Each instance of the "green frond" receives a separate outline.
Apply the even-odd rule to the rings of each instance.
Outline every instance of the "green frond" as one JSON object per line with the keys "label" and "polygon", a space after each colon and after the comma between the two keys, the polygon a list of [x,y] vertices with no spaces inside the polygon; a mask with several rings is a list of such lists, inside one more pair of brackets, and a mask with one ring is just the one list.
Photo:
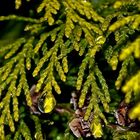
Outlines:
{"label": "green frond", "polygon": [[111,57],[112,59],[113,53],[113,47],[112,46],[108,46],[106,50],[104,52],[105,59],[106,59],[109,64],[110,62]]}
{"label": "green frond", "polygon": [[50,50],[46,52],[46,53],[40,60],[37,66],[33,72],[33,77],[35,77],[38,73],[42,67],[43,65],[48,59],[51,55],[52,53],[54,48],[51,48]]}
{"label": "green frond", "polygon": [[136,119],[137,117],[139,121],[140,119],[140,113],[139,109],[140,105],[140,102],[139,102],[130,110],[129,115],[129,117],[132,119]]}
{"label": "green frond", "polygon": [[88,48],[87,41],[84,39],[82,39],[79,44],[80,47],[79,54],[81,57],[84,53],[86,48]]}
{"label": "green frond", "polygon": [[[20,131],[20,132],[24,138],[28,140],[32,140],[31,134],[30,130],[24,121],[25,120],[21,120],[20,123],[20,129],[19,127]],[[24,130],[24,131],[23,132],[23,130]]]}
{"label": "green frond", "polygon": [[34,115],[32,115],[31,118],[33,119],[35,123],[35,127],[36,131],[34,135],[35,139],[38,140],[43,140],[43,136],[41,126],[40,121],[38,117]]}
{"label": "green frond", "polygon": [[[110,99],[109,92],[108,93],[108,88],[106,86],[102,85],[105,84],[105,81],[102,82],[103,84],[100,84],[104,87],[102,88],[105,89],[106,95],[104,95],[99,88],[96,82],[96,79],[94,75],[93,70],[87,77],[87,79],[83,85],[83,88],[81,90],[81,94],[79,100],[79,107],[82,107],[84,104],[86,97],[87,93],[91,91],[90,101],[88,106],[87,107],[86,112],[84,118],[86,120],[88,120],[90,116],[92,111],[93,111],[94,115],[94,118],[91,125],[91,129],[92,133],[95,138],[97,137],[101,137],[103,133],[101,124],[100,119],[103,120],[107,125],[107,121],[105,117],[99,107],[99,103],[100,101],[103,105],[106,112],[109,112],[109,107],[108,102],[111,100],[106,100],[109,99]],[[96,70],[95,71],[100,80],[103,80],[103,78],[101,74],[102,73],[97,71],[99,71],[96,66]],[[97,118],[97,123],[95,120],[95,114],[98,119]],[[105,99],[106,97],[107,99]]]}
{"label": "green frond", "polygon": [[71,16],[72,18],[72,14],[68,9],[66,12],[67,15],[65,16],[67,17],[66,22],[65,31],[65,35],[68,39],[69,38],[71,33],[72,33],[72,29],[73,30],[75,26],[74,26]]}
{"label": "green frond", "polygon": [[5,135],[4,126],[5,118],[5,114],[3,114],[0,118],[0,138],[3,140],[5,139]]}
{"label": "green frond", "polygon": [[[1,76],[1,82],[5,81],[9,75],[12,70],[13,65],[14,61],[10,61],[12,62],[6,63],[8,64],[4,66],[6,67],[2,67],[1,74],[0,72]],[[2,74],[3,74],[3,75],[2,76]]]}
{"label": "green frond", "polygon": [[132,96],[133,93],[131,89],[130,92],[129,90],[126,94],[125,92],[125,101],[126,103],[130,103]]}
{"label": "green frond", "polygon": [[52,63],[50,63],[46,69],[41,73],[40,78],[38,81],[37,86],[36,84],[36,89],[37,93],[42,87],[43,82],[44,83],[46,77],[47,77],[52,66]]}
{"label": "green frond", "polygon": [[136,29],[136,31],[139,27],[140,23],[140,13],[135,19],[133,23],[132,24],[132,29]]}
{"label": "green frond", "polygon": [[11,57],[12,55],[16,53],[19,48],[20,48],[22,44],[26,42],[25,38],[21,38],[19,39],[18,39],[13,43],[9,45],[9,44],[6,46],[1,46],[1,50],[0,51],[5,54],[6,52],[7,54],[5,55],[5,59],[7,59]]}
{"label": "green frond", "polygon": [[136,8],[138,8],[140,4],[139,0],[134,1],[132,0],[124,1],[119,0],[115,1],[115,2],[113,6],[115,9],[123,9],[125,7],[126,8],[130,8],[128,7],[132,6]]}
{"label": "green frond", "polygon": [[29,17],[25,17],[14,15],[10,15],[6,16],[0,16],[0,21],[14,20],[19,21],[24,21],[30,23],[40,23],[41,21],[37,19],[34,19]]}
{"label": "green frond", "polygon": [[[14,120],[17,122],[19,119],[19,113],[18,102],[18,98],[15,96],[13,96],[13,106]],[[16,91],[15,92],[16,94]]]}
{"label": "green frond", "polygon": [[92,49],[91,47],[90,54],[89,53],[90,57],[95,57],[96,52],[98,52],[101,48],[101,46],[99,45],[95,45]]}
{"label": "green frond", "polygon": [[44,17],[44,20],[47,20],[49,25],[53,25],[54,23],[54,21],[53,14],[57,14],[57,12],[60,8],[60,2],[59,4],[58,0],[43,0],[43,1],[39,6],[37,9],[38,14],[39,13],[43,11],[44,10],[45,11],[44,15],[43,19]]}
{"label": "green frond", "polygon": [[134,57],[136,58],[140,58],[140,50],[139,52],[140,48],[140,44],[139,46],[140,42],[140,37],[138,37],[133,41],[135,42],[129,43],[128,43],[126,47],[121,51],[120,56],[119,55],[120,60],[124,60],[125,58],[129,56],[133,53],[134,53]]}
{"label": "green frond", "polygon": [[67,57],[64,57],[62,60],[62,62],[64,73],[67,73],[68,71],[68,62]]}
{"label": "green frond", "polygon": [[[11,97],[11,95],[10,91],[9,91],[6,96],[7,97],[3,98],[3,106],[0,106],[3,108],[1,118],[0,124],[1,122],[0,127],[0,131],[1,129],[0,133],[1,139],[4,139],[5,136],[4,131],[4,125],[7,124],[9,125],[11,133],[12,132],[16,131],[15,130],[15,127],[13,121],[13,119],[10,113],[11,113],[9,105]],[[9,89],[11,88],[10,86]]]}
{"label": "green frond", "polygon": [[[127,102],[129,103],[132,99],[132,94],[137,97],[138,95],[139,97],[139,90],[140,92],[139,85],[140,72],[138,71],[134,76],[133,74],[133,78],[132,76],[128,81],[127,80],[124,86],[122,87],[122,91],[126,94],[125,97],[126,102]],[[129,115],[131,119],[140,118],[139,106],[139,102],[138,101],[137,105],[134,106],[130,111]]]}
{"label": "green frond", "polygon": [[55,64],[54,64],[56,68],[56,72],[57,70],[59,77],[60,75],[60,79],[65,82],[66,81],[66,77],[64,73],[62,66],[61,68],[60,62],[56,60]]}
{"label": "green frond", "polygon": [[79,69],[77,81],[76,88],[78,90],[80,90],[82,85],[84,73],[87,67],[88,62],[90,58],[88,57],[90,56],[86,56],[83,60],[81,65]]}
{"label": "green frond", "polygon": [[130,57],[124,60],[122,64],[122,66],[119,72],[119,74],[117,80],[115,82],[116,89],[119,90],[121,86],[124,79],[126,78],[127,74],[127,68],[130,62],[130,59],[132,59],[131,55]]}
{"label": "green frond", "polygon": [[[10,131],[13,132],[15,131],[14,121],[13,120],[12,115],[11,115],[9,110],[8,109],[6,114],[6,116],[7,114],[6,119],[8,122],[9,128],[10,126]],[[8,106],[7,110],[8,108],[9,108]],[[5,109],[6,109],[6,108],[5,107]]]}
{"label": "green frond", "polygon": [[86,120],[86,122],[89,118],[93,109],[94,109],[94,104],[97,104],[97,101],[95,100],[96,94],[92,93],[92,95],[91,95],[89,104],[86,110],[85,117],[84,115],[84,120]]}
{"label": "green frond", "polygon": [[102,87],[102,89],[105,95],[106,101],[109,103],[111,99],[110,98],[109,89],[108,91],[108,86],[105,79],[102,74],[102,73],[98,67],[98,65],[96,65],[95,69],[95,73],[97,76]]}
{"label": "green frond", "polygon": [[28,85],[26,77],[25,68],[23,63],[25,62],[21,59],[20,67],[21,71],[20,71],[22,82],[21,80],[23,91],[24,89],[25,98],[26,96],[27,105],[30,106],[32,105],[32,103],[30,95],[29,85]]}
{"label": "green frond", "polygon": [[[0,41],[0,139],[5,140],[12,139],[16,140],[21,139],[29,140],[34,139],[38,140],[49,139],[54,139],[53,135],[58,135],[57,139],[61,139],[62,135],[54,125],[52,129],[41,130],[47,127],[46,119],[58,121],[61,117],[61,121],[64,128],[68,126],[64,124],[70,116],[66,116],[66,120],[60,115],[65,109],[61,108],[61,99],[66,97],[70,98],[69,94],[73,89],[78,91],[78,99],[74,99],[78,102],[78,108],[86,107],[85,115],[76,117],[76,119],[83,119],[91,122],[89,127],[93,137],[106,139],[108,134],[112,133],[106,130],[108,122],[114,123],[116,118],[111,113],[111,108],[117,109],[118,101],[123,100],[123,91],[125,94],[125,101],[129,104],[134,101],[134,106],[130,109],[129,114],[130,119],[136,119],[140,120],[140,109],[139,95],[140,91],[139,84],[140,73],[139,69],[140,47],[140,28],[140,0],[103,0],[99,1],[95,0],[44,0],[32,3],[30,0],[14,0],[16,10],[10,13],[24,12],[17,15],[7,14],[11,9],[6,11],[6,16],[0,16],[0,30],[1,28]],[[138,137],[138,133],[125,130],[126,133],[120,132],[114,128],[113,132],[113,139],[134,139]],[[76,131],[80,131],[82,137],[79,139],[85,139],[83,129],[82,122],[77,122]],[[39,98],[35,102],[36,94],[32,98],[30,91],[30,86],[36,84],[35,93],[39,93]],[[41,115],[31,114],[31,106],[40,111]],[[75,140],[74,135],[66,132],[68,140]],[[71,109],[68,99],[65,108]],[[110,92],[112,90],[120,93],[115,95]],[[67,96],[62,92],[69,89]],[[26,108],[21,111],[21,107]],[[34,126],[30,126],[33,121]],[[54,96],[56,93],[61,95]],[[90,120],[92,116],[92,114],[94,119]],[[110,115],[113,119],[110,121]],[[104,65],[107,61],[108,65]],[[110,78],[110,72],[112,77]],[[105,128],[103,129],[103,123]]]}
{"label": "green frond", "polygon": [[76,26],[74,31],[73,31],[75,39],[75,40],[79,42],[81,38],[82,32],[82,28],[80,26]]}
{"label": "green frond", "polygon": [[73,37],[72,35],[73,39],[72,37],[73,43],[73,48],[77,51],[79,51],[80,46],[79,42],[81,38],[82,32],[82,30],[80,26],[76,26],[73,31]]}
{"label": "green frond", "polygon": [[79,104],[78,102],[80,109],[84,104],[84,102],[86,98],[86,96],[90,87],[92,81],[93,75],[91,72],[87,77],[87,79],[83,85],[83,87],[81,91],[81,94],[79,100]]}
{"label": "green frond", "polygon": [[77,3],[75,4],[77,9],[79,13],[86,16],[88,18],[86,19],[91,19],[91,18],[95,21],[97,22],[98,21],[102,23],[104,21],[103,17],[102,17],[95,12],[97,11],[94,11],[90,2],[86,1],[82,0],[84,1],[80,1],[80,5],[79,6],[79,2],[75,2]]}
{"label": "green frond", "polygon": [[102,46],[105,42],[105,37],[101,36],[97,36],[97,38],[95,38],[95,45],[90,49],[89,53],[90,57],[95,57],[95,54],[101,50]]}
{"label": "green frond", "polygon": [[[91,33],[87,28],[83,27],[82,28],[82,29],[85,35],[85,37],[90,46],[94,46],[94,35],[93,37]],[[92,25],[87,25],[90,26]],[[82,20],[81,22],[83,22]]]}
{"label": "green frond", "polygon": [[[63,27],[62,29],[61,27],[62,31],[59,32],[59,34],[56,40],[55,39],[55,44],[50,50],[46,51],[46,52],[42,58],[40,60],[38,64],[33,73],[34,78],[38,73],[42,67],[45,62],[48,61],[49,57],[54,54],[52,53],[55,52],[58,50],[58,46],[59,48],[62,44],[62,40],[61,42],[63,35]],[[49,35],[51,35],[49,33],[42,36],[44,37],[42,38],[41,39],[36,46],[34,50],[35,50],[35,54],[37,52],[44,42],[48,36]],[[60,30],[58,27],[55,31],[54,29],[54,33],[53,31],[52,34],[57,33],[58,30]]]}
{"label": "green frond", "polygon": [[98,86],[96,82],[96,80],[94,76],[93,75],[93,80],[91,85],[92,87],[91,92],[92,90],[92,94],[96,94],[97,100],[96,106],[97,104],[97,103],[101,102],[106,112],[109,112],[109,107],[108,103],[109,101],[109,97],[107,97],[110,95],[106,95],[108,96],[106,97],[105,92],[104,94]]}
{"label": "green frond", "polygon": [[54,88],[56,92],[56,93],[61,94],[61,90],[60,87],[54,77],[52,77],[52,85]]}
{"label": "green frond", "polygon": [[31,69],[31,58],[32,60],[34,55],[33,50],[33,45],[34,37],[31,37],[28,41],[25,46],[26,48],[27,46],[28,50],[26,54],[26,69],[29,70]]}
{"label": "green frond", "polygon": [[45,41],[49,35],[49,33],[43,33],[45,34],[41,34],[40,39],[36,45],[34,49],[34,52],[37,53],[42,46]]}
{"label": "green frond", "polygon": [[[104,20],[104,21],[101,25],[102,32],[103,30],[104,32],[107,31],[110,26],[111,20],[117,16],[118,16],[118,13],[115,13],[107,15],[105,19]],[[108,35],[108,34],[107,33],[107,35]]]}
{"label": "green frond", "polygon": [[112,55],[112,57],[110,59],[109,63],[112,68],[112,70],[116,70],[117,68],[118,63],[119,59],[118,61],[118,54],[119,56],[118,52],[114,52]]}
{"label": "green frond", "polygon": [[[25,60],[25,56],[30,57],[32,57],[27,53],[29,48],[30,52],[29,50],[30,54],[32,50],[32,43],[34,38],[30,38],[25,44],[22,44],[26,41],[23,38],[18,40],[16,42],[12,44],[15,49],[11,50],[8,54],[6,54],[7,57],[5,58],[9,61],[7,61],[7,64],[0,68],[3,69],[1,73],[2,80],[0,84],[1,90],[1,95],[4,90],[5,90],[7,86],[9,86],[8,90],[6,94],[1,103],[1,111],[5,113],[2,114],[6,117],[5,118],[7,121],[10,128],[11,132],[15,131],[14,121],[16,121],[16,123],[19,119],[19,115],[18,104],[19,104],[18,97],[21,93],[22,89],[24,90],[24,93],[26,97],[27,103],[27,105],[31,106],[32,103],[31,100],[29,88],[26,77],[26,73],[25,70],[26,68],[24,64]],[[11,97],[12,98],[13,110],[13,116],[11,115],[11,111],[9,106],[11,101]],[[17,53],[18,54],[14,57],[11,56],[13,56],[17,50],[18,47],[22,47],[22,48],[21,52]],[[17,83],[17,79],[19,78],[19,83]],[[12,59],[10,59],[8,58],[10,58],[12,57]],[[7,114],[6,116],[3,114]],[[18,85],[18,86],[15,85],[19,84]],[[6,71],[3,71],[4,70]]]}
{"label": "green frond", "polygon": [[[138,93],[140,90],[139,83],[140,71],[138,71],[134,76],[133,74],[133,78],[132,76],[128,81],[127,80],[124,86],[122,87],[122,91],[126,93],[131,90],[132,90],[136,93]],[[134,83],[135,83],[135,84],[134,85]]]}
{"label": "green frond", "polygon": [[130,22],[134,22],[135,18],[138,18],[136,17],[140,15],[132,15],[134,16],[130,16],[124,17],[121,19],[117,21],[109,27],[109,31],[112,32],[113,32],[123,26],[130,23]]}
{"label": "green frond", "polygon": [[[39,23],[33,23],[35,24],[30,23],[25,26],[24,31],[29,31],[32,35],[37,34],[46,28],[41,26],[43,25],[42,24],[38,22]],[[38,19],[37,21],[39,21]]]}
{"label": "green frond", "polygon": [[125,49],[125,45],[123,44],[126,44],[129,38],[129,36],[131,36],[135,33],[137,32],[133,29],[126,26],[124,26],[119,29],[120,30],[115,31],[114,36],[115,34],[115,39],[117,43],[115,46],[115,49],[119,49],[121,51],[124,47]]}

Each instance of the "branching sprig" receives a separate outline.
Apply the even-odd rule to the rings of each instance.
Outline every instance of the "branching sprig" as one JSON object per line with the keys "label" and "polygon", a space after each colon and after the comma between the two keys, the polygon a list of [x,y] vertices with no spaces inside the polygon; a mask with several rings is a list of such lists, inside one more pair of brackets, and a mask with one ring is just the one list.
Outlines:
{"label": "branching sprig", "polygon": [[57,12],[60,8],[60,2],[59,4],[58,0],[43,0],[43,1],[39,6],[37,9],[38,14],[39,13],[43,11],[44,8],[45,12],[43,19],[47,20],[49,25],[53,25],[55,20],[54,21],[53,14],[57,14]]}
{"label": "branching sprig", "polygon": [[[0,84],[0,89],[2,96],[5,96],[2,100],[0,104],[2,113],[2,118],[7,119],[8,123],[9,123],[10,129],[12,132],[15,131],[14,124],[14,120],[17,122],[19,119],[18,101],[18,97],[22,92],[22,88],[26,97],[27,105],[30,106],[31,106],[32,103],[31,100],[29,88],[26,77],[26,71],[25,73],[26,67],[26,63],[28,64],[27,66],[29,66],[31,57],[29,56],[28,51],[28,49],[31,54],[33,49],[32,46],[32,45],[34,38],[35,37],[30,37],[24,45],[25,39],[23,38],[19,39],[10,46],[13,46],[9,52],[6,51],[5,59],[8,59],[7,64],[2,67],[1,68],[1,72],[0,74],[2,78]],[[11,101],[11,100],[12,98],[13,110],[13,116],[12,118],[11,111],[9,106]],[[12,57],[14,54],[18,52],[19,48],[21,49],[22,48],[21,52],[19,52],[16,56]],[[10,86],[9,87],[6,93],[5,91],[8,86]],[[18,80],[19,78],[19,83],[17,82]],[[1,134],[3,130],[1,130]],[[6,114],[8,115],[3,115]],[[2,126],[1,129],[3,128]]]}
{"label": "branching sprig", "polygon": [[[102,68],[98,67],[100,63],[100,57],[102,60],[102,52],[104,53],[104,57],[114,71],[119,73],[117,80],[114,82],[117,89],[122,88],[122,91],[126,93],[125,97],[127,102],[130,102],[132,95],[137,96],[140,90],[139,85],[139,80],[140,74],[139,69],[135,74],[130,77],[129,74],[129,67],[131,59],[140,59],[140,39],[139,35],[140,19],[140,4],[139,0],[118,1],[112,2],[108,1],[108,4],[104,6],[98,7],[98,14],[91,3],[91,2],[84,0],[42,0],[36,10],[39,18],[35,19],[31,17],[25,17],[13,15],[5,16],[0,16],[0,21],[17,21],[25,24],[24,32],[29,35],[15,40],[0,47],[0,57],[4,62],[0,61],[1,65],[0,70],[0,95],[1,99],[0,106],[0,139],[5,139],[5,133],[4,129],[5,125],[9,125],[11,133],[13,134],[15,130],[15,126],[14,122],[20,123],[17,131],[14,136],[15,140],[20,136],[30,140],[31,139],[31,133],[28,126],[20,116],[19,105],[20,107],[19,97],[23,94],[26,98],[26,104],[30,107],[32,104],[29,87],[29,81],[27,81],[26,72],[31,72],[32,68],[32,62],[36,64],[36,66],[33,72],[33,77],[36,77],[38,81],[36,85],[36,92],[42,91],[40,95],[40,100],[43,101],[44,113],[51,113],[57,103],[53,91],[59,94],[61,93],[60,81],[65,82],[67,81],[67,74],[69,74],[69,67],[75,66],[69,59],[70,52],[75,52],[83,61],[78,63],[79,69],[77,72],[77,78],[76,89],[81,92],[79,100],[79,107],[83,108],[87,96],[91,96],[88,104],[84,119],[88,120],[92,112],[95,115],[90,128],[93,135],[96,139],[102,137],[103,133],[101,121],[102,121],[106,124],[108,123],[104,114],[103,111],[109,113],[109,106],[110,98],[109,87],[106,82]],[[31,118],[35,123],[35,127],[36,131],[34,135],[35,139],[43,139],[43,136],[41,128],[41,124],[37,116],[32,116]],[[135,108],[130,111],[130,118],[140,118],[139,103],[138,103]],[[22,3],[22,0],[15,0],[15,8],[19,9]],[[123,61],[121,69],[119,71],[118,68],[119,60]],[[7,140],[11,136],[10,134],[6,136]],[[109,3],[111,4],[112,8],[108,8]],[[104,9],[103,14],[99,11]],[[25,128],[25,132],[21,130]],[[123,85],[123,80],[126,83]],[[122,138],[128,138],[126,136]],[[99,58],[97,55],[98,52]]]}

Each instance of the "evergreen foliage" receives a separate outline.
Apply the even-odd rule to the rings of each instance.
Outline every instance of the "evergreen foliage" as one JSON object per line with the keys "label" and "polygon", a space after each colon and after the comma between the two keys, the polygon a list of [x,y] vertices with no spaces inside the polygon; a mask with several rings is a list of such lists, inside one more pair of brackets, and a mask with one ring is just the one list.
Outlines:
{"label": "evergreen foliage", "polygon": [[[0,34],[0,139],[3,140],[19,140],[23,139],[28,140],[34,139],[38,140],[49,139],[53,139],[61,140],[65,135],[65,139],[71,140],[75,139],[68,126],[68,122],[73,116],[73,112],[69,111],[70,105],[70,95],[73,90],[77,91],[79,108],[83,108],[90,97],[83,120],[88,121],[93,113],[93,117],[90,128],[93,138],[112,139],[116,140],[123,139],[130,140],[139,138],[140,127],[137,131],[126,130],[119,130],[116,128],[110,129],[109,125],[115,122],[115,116],[111,114],[116,110],[121,101],[123,100],[130,105],[132,104],[129,114],[130,119],[134,119],[140,121],[140,88],[139,84],[140,70],[139,62],[140,58],[140,0],[103,0],[99,1],[93,0],[41,0],[37,2],[30,0],[15,0],[15,12],[4,15],[1,10],[0,21],[0,27],[2,32]],[[30,89],[36,83],[36,92],[40,92],[41,103],[40,107],[42,112],[41,116],[31,113],[30,109],[33,104],[31,96]],[[54,128],[58,121],[61,121],[61,125],[67,130],[59,133],[58,128]],[[20,10],[24,11],[24,7],[29,6],[29,14],[17,14]],[[54,110],[59,106],[63,107],[56,113]],[[49,130],[49,126],[54,129]],[[14,4],[10,0],[9,3]],[[83,137],[80,139],[86,139]]]}

